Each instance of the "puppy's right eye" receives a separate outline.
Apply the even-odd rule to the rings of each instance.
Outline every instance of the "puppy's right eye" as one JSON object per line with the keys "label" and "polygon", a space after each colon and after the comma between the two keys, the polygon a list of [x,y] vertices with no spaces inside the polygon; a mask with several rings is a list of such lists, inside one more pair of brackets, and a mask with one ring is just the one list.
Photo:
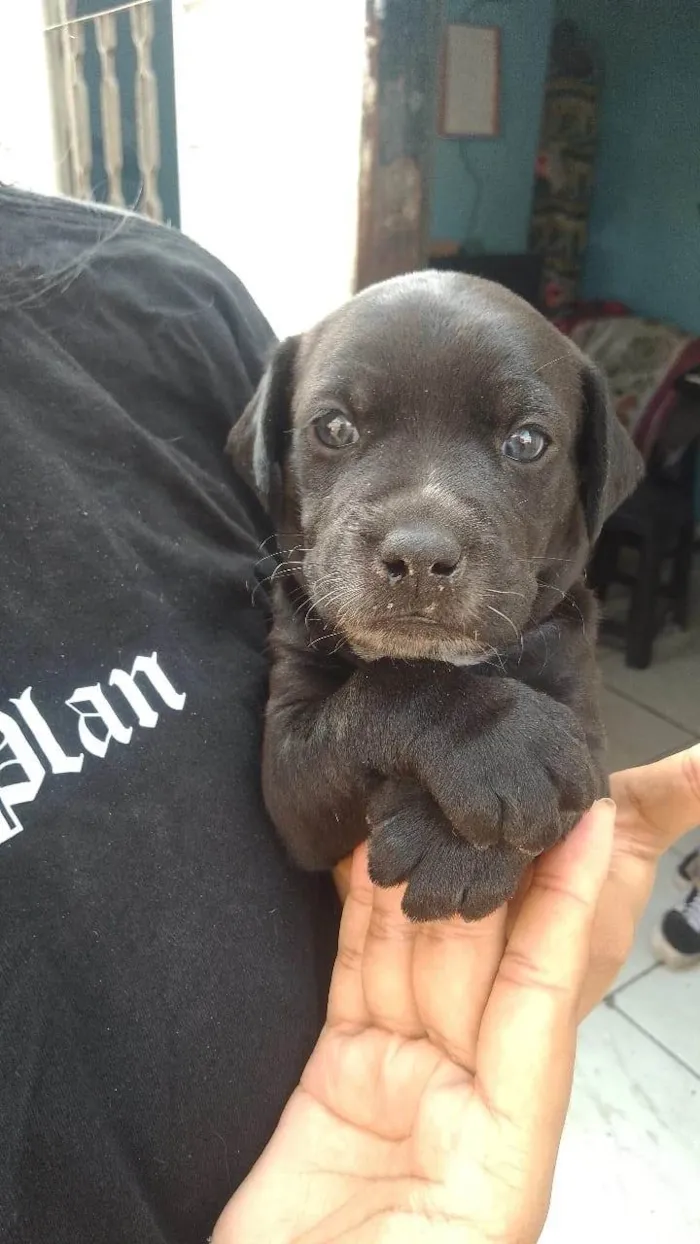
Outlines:
{"label": "puppy's right eye", "polygon": [[502,449],[503,455],[517,463],[526,464],[534,462],[541,458],[551,443],[549,437],[538,427],[534,425],[525,425],[515,430],[503,444]]}
{"label": "puppy's right eye", "polygon": [[343,413],[339,411],[330,411],[315,419],[313,425],[316,436],[324,446],[335,449],[342,449],[354,444],[359,440],[359,431],[349,418]]}

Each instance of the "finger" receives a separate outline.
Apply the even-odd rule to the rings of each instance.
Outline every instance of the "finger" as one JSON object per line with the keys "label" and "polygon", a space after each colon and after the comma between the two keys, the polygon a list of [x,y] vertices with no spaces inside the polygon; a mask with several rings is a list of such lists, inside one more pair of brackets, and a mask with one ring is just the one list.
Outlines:
{"label": "finger", "polygon": [[467,923],[460,917],[418,926],[413,955],[413,985],[417,1008],[425,1033],[455,1062],[473,1073],[476,1063],[477,1039],[485,1007],[498,970],[505,943],[506,906],[479,922]]}
{"label": "finger", "polygon": [[344,904],[349,891],[353,856],[350,854],[342,859],[332,870],[335,885],[341,904]]}
{"label": "finger", "polygon": [[579,1014],[582,1019],[610,988],[632,945],[636,928],[653,888],[658,857],[685,832],[700,821],[700,745],[657,762],[612,775],[611,788],[618,804],[614,845],[609,874],[599,900],[594,927],[589,968],[580,1002]]}
{"label": "finger", "polygon": [[362,844],[353,853],[348,882],[348,891],[342,914],[339,933],[338,949],[330,986],[327,1018],[330,1025],[344,1024],[362,1026],[369,1022],[362,979],[362,963],[367,933],[371,919],[374,887],[370,881],[367,869],[367,844]]}
{"label": "finger", "polygon": [[531,885],[510,938],[484,1017],[477,1050],[477,1083],[494,1113],[530,1138],[545,1166],[554,1160],[569,1097],[574,1058],[578,1001],[588,961],[595,907],[610,865],[615,806],[609,800],[596,804],[570,836],[537,863]]}
{"label": "finger", "polygon": [[401,903],[405,887],[386,889],[374,887],[372,909],[366,936],[362,964],[362,979],[365,1002],[371,1023],[406,1037],[424,1036],[424,1029],[415,1001],[413,985],[413,956],[417,927],[402,912]]}
{"label": "finger", "polygon": [[588,970],[579,1002],[579,1020],[583,1019],[602,999],[612,986],[632,947],[637,926],[649,899],[656,875],[655,861],[630,854],[616,845],[613,850],[610,872],[600,896],[595,915]]}
{"label": "finger", "polygon": [[517,891],[513,898],[508,904],[506,926],[506,937],[509,937],[512,930],[515,924],[523,903],[531,887],[534,871],[534,863],[526,868]]}
{"label": "finger", "polygon": [[589,968],[580,1002],[579,1017],[583,1018],[600,1000],[611,987],[632,946],[636,929],[653,887],[659,855],[673,844],[681,835],[700,821],[700,745],[658,762],[612,775],[611,788],[618,802],[615,837],[610,871],[599,900],[594,927]]}
{"label": "finger", "polygon": [[667,849],[685,833],[700,822],[700,744],[655,763],[613,774],[610,780],[612,794],[618,808],[617,821],[617,835],[627,839],[629,850],[641,856],[654,858]]}

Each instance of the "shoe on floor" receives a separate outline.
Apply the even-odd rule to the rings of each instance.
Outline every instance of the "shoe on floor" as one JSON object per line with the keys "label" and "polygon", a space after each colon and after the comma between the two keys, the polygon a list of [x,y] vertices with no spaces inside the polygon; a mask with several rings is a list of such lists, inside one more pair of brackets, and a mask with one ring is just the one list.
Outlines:
{"label": "shoe on floor", "polygon": [[700,964],[700,889],[694,887],[688,894],[684,902],[679,908],[666,912],[659,927],[652,934],[652,948],[656,957],[671,969],[680,969]]}
{"label": "shoe on floor", "polygon": [[676,887],[685,892],[691,887],[700,881],[700,849],[694,849],[683,857],[675,871],[674,878]]}

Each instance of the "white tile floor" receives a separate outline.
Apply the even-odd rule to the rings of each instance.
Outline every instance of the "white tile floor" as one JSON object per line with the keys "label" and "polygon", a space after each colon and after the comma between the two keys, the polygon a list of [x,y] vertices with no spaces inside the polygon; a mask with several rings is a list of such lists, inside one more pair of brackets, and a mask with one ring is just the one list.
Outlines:
{"label": "white tile floor", "polygon": [[[672,880],[678,860],[700,837],[699,828],[662,861],[656,886],[630,957],[608,998],[582,1026],[571,1108],[561,1149],[549,1219],[542,1238],[545,1244],[628,1244],[658,1244],[667,1237],[674,1244],[697,1244],[700,1239],[700,967],[678,974],[656,964],[649,948],[649,934],[661,915],[680,899]],[[611,769],[647,762],[700,739],[700,630],[661,636],[649,671],[627,670],[620,653],[602,649],[601,662],[605,687],[604,711],[608,727]]]}

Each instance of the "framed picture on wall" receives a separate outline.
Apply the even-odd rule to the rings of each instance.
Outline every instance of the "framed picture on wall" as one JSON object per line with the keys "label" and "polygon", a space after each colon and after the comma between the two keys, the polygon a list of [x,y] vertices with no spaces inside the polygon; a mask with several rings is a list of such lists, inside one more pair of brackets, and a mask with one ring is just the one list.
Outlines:
{"label": "framed picture on wall", "polygon": [[440,134],[449,138],[481,137],[486,138],[498,137],[499,132],[500,52],[500,27],[453,23],[446,26],[443,45],[441,78]]}

